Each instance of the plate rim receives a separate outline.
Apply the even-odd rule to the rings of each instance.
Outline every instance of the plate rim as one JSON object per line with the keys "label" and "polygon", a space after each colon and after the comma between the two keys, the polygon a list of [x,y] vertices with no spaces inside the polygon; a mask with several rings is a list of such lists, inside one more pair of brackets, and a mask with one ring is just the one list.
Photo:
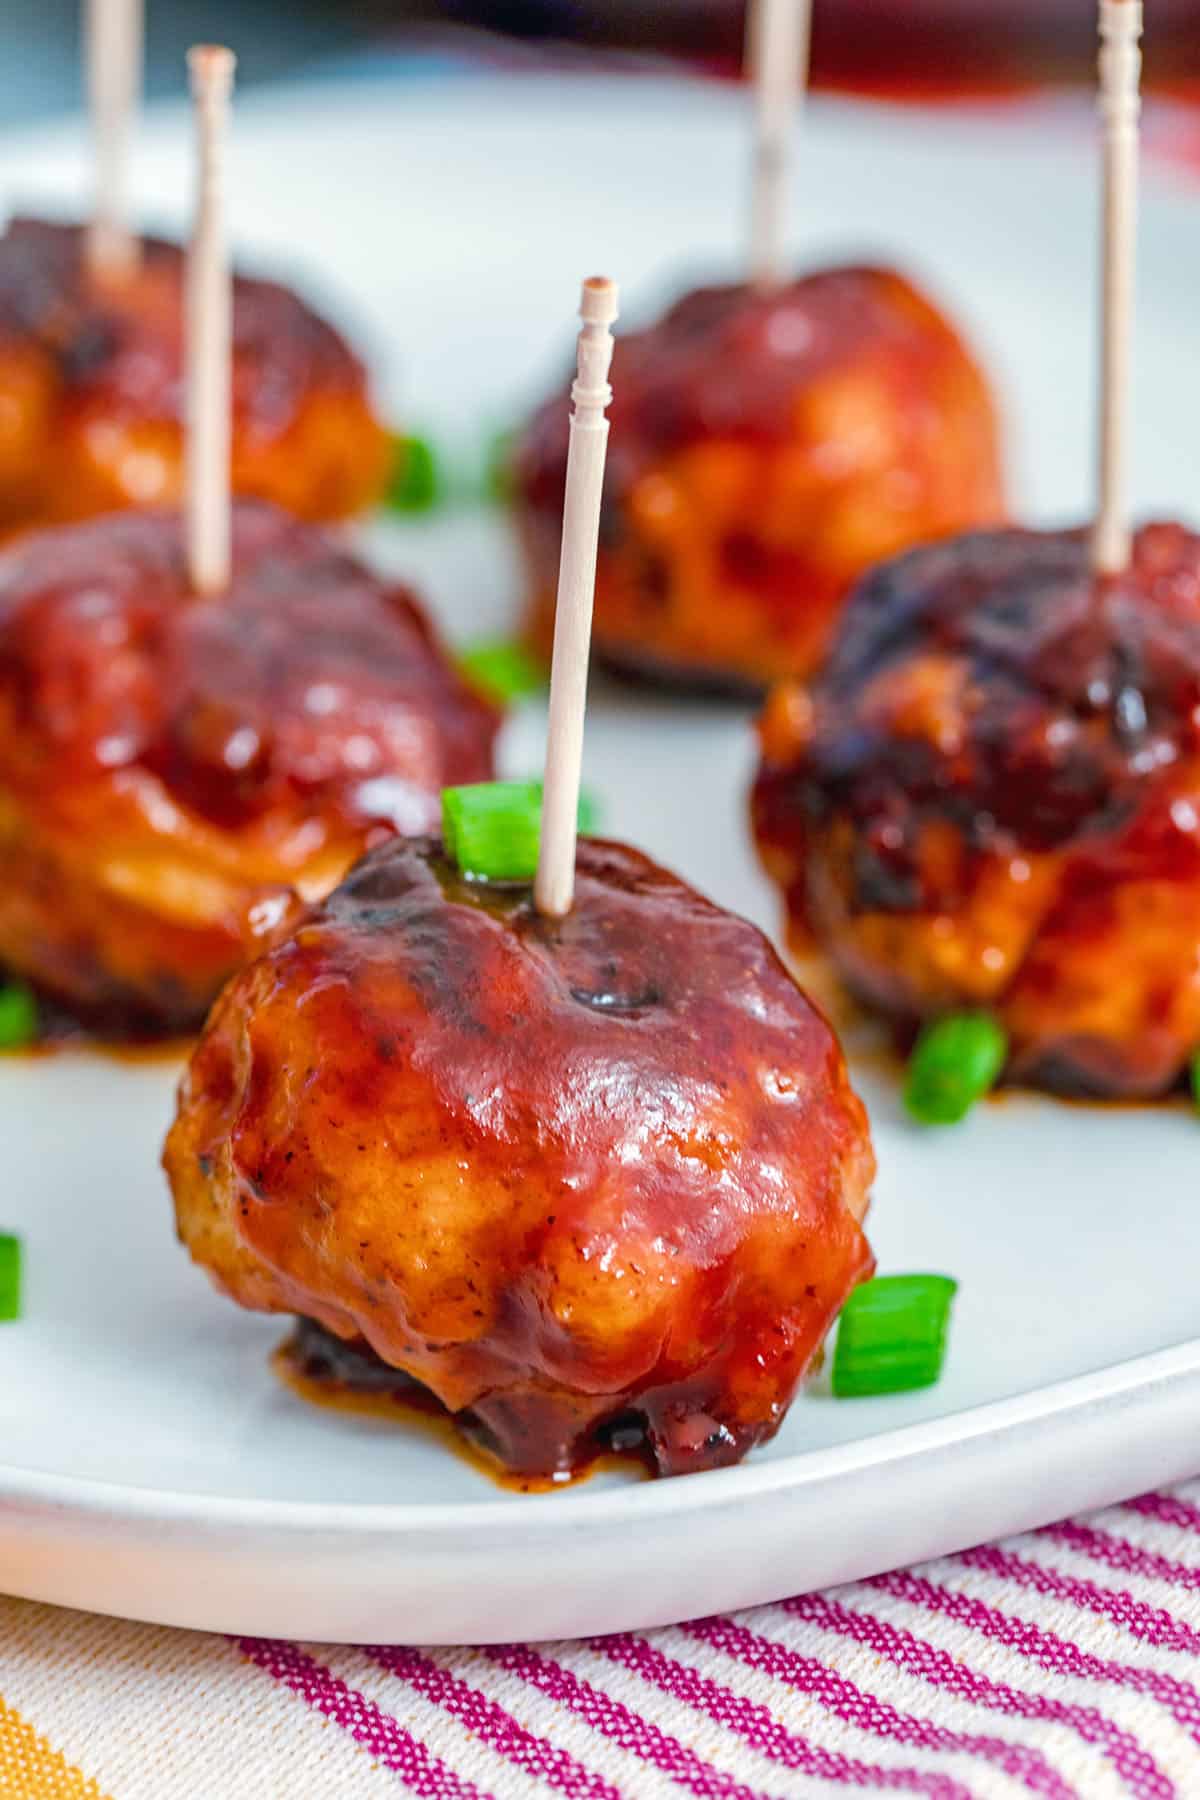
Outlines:
{"label": "plate rim", "polygon": [[[679,1478],[653,1479],[576,1496],[559,1509],[568,1526],[609,1526],[666,1513],[691,1513],[769,1496],[940,1452],[962,1452],[983,1441],[1007,1436],[1060,1415],[1068,1417],[1117,1406],[1135,1393],[1200,1375],[1200,1341],[1198,1337],[1017,1394],[824,1448]],[[57,1512],[115,1524],[144,1524],[228,1530],[357,1536],[362,1534],[456,1536],[472,1530],[515,1532],[547,1524],[547,1504],[561,1498],[563,1490],[478,1501],[328,1501],[228,1495],[111,1482],[0,1463],[0,1507],[11,1515],[19,1509]]]}

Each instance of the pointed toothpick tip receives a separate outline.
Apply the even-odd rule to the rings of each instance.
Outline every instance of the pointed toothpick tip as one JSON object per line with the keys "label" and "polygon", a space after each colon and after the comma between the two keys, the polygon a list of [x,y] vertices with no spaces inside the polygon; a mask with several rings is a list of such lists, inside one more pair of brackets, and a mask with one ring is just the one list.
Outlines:
{"label": "pointed toothpick tip", "polygon": [[612,323],[617,318],[619,297],[617,284],[607,276],[595,275],[583,281],[580,306],[580,316],[587,323],[606,325]]}
{"label": "pointed toothpick tip", "polygon": [[194,94],[209,89],[231,89],[236,65],[236,57],[234,52],[226,46],[211,44],[197,44],[187,51],[187,62]]}

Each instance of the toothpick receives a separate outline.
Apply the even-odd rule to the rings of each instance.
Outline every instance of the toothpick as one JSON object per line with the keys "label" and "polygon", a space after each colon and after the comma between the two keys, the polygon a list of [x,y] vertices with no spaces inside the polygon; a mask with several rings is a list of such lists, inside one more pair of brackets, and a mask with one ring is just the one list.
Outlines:
{"label": "toothpick", "polygon": [[554,632],[540,850],[534,888],[535,906],[545,917],[562,918],[570,912],[573,902],[583,733],[602,488],[609,424],[605,414],[613,395],[607,379],[613,351],[611,324],[618,315],[617,285],[605,277],[592,277],[583,283],[580,310],[582,325],[577,344],[577,377],[573,385],[562,537]]}
{"label": "toothpick", "polygon": [[1116,574],[1127,567],[1132,546],[1127,497],[1128,408],[1136,257],[1142,10],[1141,0],[1100,0],[1100,111],[1103,122],[1103,254],[1098,479],[1098,508],[1092,543],[1092,564],[1097,573]]}
{"label": "toothpick", "polygon": [[86,0],[85,51],[95,159],[95,194],[92,217],[87,230],[85,253],[87,266],[95,277],[118,280],[136,269],[140,256],[140,241],[130,228],[127,186],[128,145],[142,85],[143,29],[142,0]]}
{"label": "toothpick", "polygon": [[224,154],[235,61],[232,51],[218,46],[198,46],[188,52],[196,125],[197,168],[196,208],[187,266],[186,323],[186,514],[188,566],[193,588],[199,593],[218,592],[228,585],[231,556],[230,492],[231,480],[231,281],[223,196]]}
{"label": "toothpick", "polygon": [[778,286],[786,277],[786,223],[792,139],[797,113],[807,85],[810,45],[812,0],[749,0],[745,61],[755,92],[755,133],[752,179],[750,273],[752,284],[761,290]]}

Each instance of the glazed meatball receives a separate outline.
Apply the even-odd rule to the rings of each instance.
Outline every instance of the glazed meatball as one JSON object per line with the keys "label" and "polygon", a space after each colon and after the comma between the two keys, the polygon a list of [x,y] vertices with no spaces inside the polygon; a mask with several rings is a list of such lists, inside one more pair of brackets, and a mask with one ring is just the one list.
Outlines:
{"label": "glazed meatball", "polygon": [[[183,472],[183,256],[176,246],[144,238],[139,269],[120,280],[99,281],[86,270],[83,228],[16,218],[0,240],[0,530],[76,518],[125,507],[176,504],[181,496]],[[334,329],[283,286],[237,277],[233,287],[233,476],[235,492],[270,499],[305,519],[333,519],[359,511],[377,497],[387,470],[387,437],[372,411],[363,367]]]}
{"label": "glazed meatball", "polygon": [[850,1087],[837,1041],[760,935],[627,846],[588,839],[579,844],[575,910],[561,923],[539,917],[527,888],[464,879],[432,840],[395,840],[371,852],[326,901],[226,987],[187,1070],[164,1156],[183,1242],[220,1288],[249,1309],[298,1314],[359,1351],[420,1381],[514,1472],[549,1475],[573,1468],[612,1427],[644,1432],[658,1472],[672,1474],[731,1462],[774,1433],[846,1295],[873,1267],[861,1226],[874,1166],[864,1110]]}
{"label": "glazed meatball", "polygon": [[[884,269],[846,268],[817,273],[768,294],[734,286],[687,294],[650,330],[618,339],[613,367],[612,423],[595,600],[595,652],[613,666],[702,686],[758,688],[776,677],[807,674],[822,654],[848,586],[872,563],[915,544],[1003,518],[997,417],[986,378],[947,319],[905,279]],[[530,629],[543,649],[551,637],[566,459],[568,408],[558,395],[530,423],[514,454],[514,482],[531,592]]]}
{"label": "glazed meatball", "polygon": [[1200,538],[1180,525],[1155,524],[1138,533],[1130,571],[1118,577],[1092,577],[1084,534],[1001,531],[915,552],[871,574],[851,599],[828,665],[809,691],[784,684],[771,695],[762,725],[763,759],[752,802],[757,836],[768,867],[781,884],[798,941],[815,936],[856,994],[909,1031],[919,1021],[961,1008],[990,1007],[1011,1035],[1010,1078],[1067,1092],[1112,1096],[1156,1096],[1173,1087],[1200,1041]]}
{"label": "glazed meatball", "polygon": [[295,892],[308,898],[330,889],[370,841],[391,830],[427,831],[438,819],[441,786],[490,776],[497,715],[454,673],[411,593],[376,578],[320,532],[256,501],[235,507],[233,577],[227,593],[199,599],[188,588],[179,516],[168,513],[119,514],[24,536],[0,556],[0,961],[102,1031],[161,1031],[194,1027],[253,939]]}

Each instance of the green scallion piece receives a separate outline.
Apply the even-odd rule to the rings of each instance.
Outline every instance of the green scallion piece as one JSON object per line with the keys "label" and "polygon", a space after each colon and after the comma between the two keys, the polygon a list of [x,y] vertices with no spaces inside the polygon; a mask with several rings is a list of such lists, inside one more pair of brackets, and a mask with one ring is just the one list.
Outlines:
{"label": "green scallion piece", "polygon": [[37,1000],[31,990],[22,984],[10,983],[0,987],[0,1050],[21,1048],[32,1042],[37,1036],[39,1020]]}
{"label": "green scallion piece", "polygon": [[14,1235],[0,1233],[0,1322],[11,1322],[20,1318],[22,1281],[22,1247],[20,1239]]}
{"label": "green scallion piece", "polygon": [[[496,881],[528,882],[536,872],[540,840],[542,785],[540,781],[499,781],[443,789],[442,795],[443,837],[447,854],[467,876]],[[579,803],[578,830],[584,836],[595,832],[599,810],[593,797],[582,790]]]}
{"label": "green scallion piece", "polygon": [[459,654],[459,665],[472,683],[497,702],[505,704],[544,690],[548,683],[549,672],[544,663],[521,644],[510,640],[482,640],[465,647]]}
{"label": "green scallion piece", "polygon": [[532,879],[536,871],[540,840],[541,794],[537,783],[500,781],[447,788],[442,793],[443,835],[447,853],[464,874],[489,880],[525,882]]}
{"label": "green scallion piece", "polygon": [[[578,799],[577,820],[577,830],[580,836],[594,836],[600,828],[602,809],[599,800],[588,788],[581,786]],[[535,789],[540,809],[543,792],[543,782],[539,779],[529,784]]]}
{"label": "green scallion piece", "polygon": [[908,1063],[904,1095],[905,1105],[913,1118],[924,1124],[953,1124],[963,1119],[976,1101],[992,1088],[1004,1068],[1008,1053],[1008,1038],[1000,1025],[989,1013],[979,1012],[947,1016],[923,1028]]}
{"label": "green scallion piece", "polygon": [[839,1398],[899,1393],[930,1386],[939,1379],[944,1363],[951,1305],[958,1286],[954,1280],[940,1275],[919,1274],[876,1278],[854,1290],[841,1312],[831,1377],[832,1392]]}
{"label": "green scallion piece", "polygon": [[443,482],[438,460],[432,445],[428,440],[416,435],[393,437],[393,465],[385,495],[385,505],[391,510],[406,513],[420,513],[432,510],[442,499]]}
{"label": "green scallion piece", "polygon": [[1200,1111],[1200,1051],[1196,1051],[1192,1056],[1189,1067],[1189,1073],[1190,1087],[1193,1101],[1198,1111]]}

